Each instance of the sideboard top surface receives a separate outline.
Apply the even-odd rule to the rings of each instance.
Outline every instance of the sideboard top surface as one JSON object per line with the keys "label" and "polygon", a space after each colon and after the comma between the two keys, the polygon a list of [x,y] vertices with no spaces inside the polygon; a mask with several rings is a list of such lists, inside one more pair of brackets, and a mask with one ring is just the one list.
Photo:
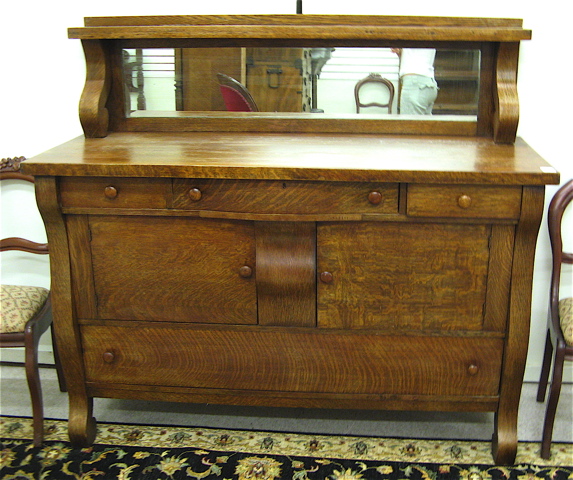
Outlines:
{"label": "sideboard top surface", "polygon": [[514,145],[497,145],[489,139],[461,137],[431,137],[398,135],[270,134],[194,132],[178,133],[138,132],[123,133],[115,132],[104,138],[89,138],[79,137],[28,160],[23,166],[24,172],[38,176],[110,176],[301,180],[322,181],[376,181],[399,182],[506,184],[533,185],[558,184],[560,175],[520,138]]}

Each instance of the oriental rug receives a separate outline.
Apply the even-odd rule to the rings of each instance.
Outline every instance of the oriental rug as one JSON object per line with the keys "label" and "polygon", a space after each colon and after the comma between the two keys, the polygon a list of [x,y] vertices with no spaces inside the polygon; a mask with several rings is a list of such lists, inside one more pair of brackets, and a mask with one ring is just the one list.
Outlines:
{"label": "oriental rug", "polygon": [[130,480],[158,479],[257,480],[472,480],[573,480],[573,444],[554,443],[550,461],[539,458],[539,443],[520,443],[515,466],[494,466],[490,451],[491,442],[318,435],[272,432],[225,430],[208,428],[111,424],[99,423],[96,441],[90,448],[72,448],[68,442],[66,420],[45,420],[45,443],[40,447],[32,446],[32,419],[17,417],[0,417],[1,456],[0,475],[1,480],[19,479]]}

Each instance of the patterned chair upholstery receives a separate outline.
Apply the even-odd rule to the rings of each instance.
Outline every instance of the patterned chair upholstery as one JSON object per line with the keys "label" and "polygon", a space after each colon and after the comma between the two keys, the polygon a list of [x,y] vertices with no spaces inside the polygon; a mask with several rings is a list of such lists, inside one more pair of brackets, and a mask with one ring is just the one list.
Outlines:
{"label": "patterned chair upholstery", "polygon": [[566,345],[573,346],[573,297],[563,299],[559,301],[559,313],[560,325]]}
{"label": "patterned chair upholstery", "polygon": [[0,333],[10,333],[23,332],[28,321],[38,314],[48,298],[50,291],[42,287],[11,285],[1,285],[0,299],[1,311],[1,316]]}
{"label": "patterned chair upholstery", "polygon": [[548,212],[548,223],[553,262],[550,289],[550,300],[547,332],[544,356],[537,396],[537,401],[543,402],[545,398],[551,366],[553,365],[553,372],[549,397],[547,404],[542,438],[541,457],[546,459],[550,458],[551,442],[556,411],[562,384],[563,369],[565,360],[573,360],[573,298],[561,298],[560,289],[561,272],[563,264],[573,264],[573,253],[564,252],[562,237],[562,219],[565,211],[573,198],[573,180],[569,180],[555,194],[550,204]]}
{"label": "patterned chair upholstery", "polygon": [[[38,346],[41,335],[50,327],[52,320],[50,291],[42,287],[11,285],[1,285],[0,304],[0,347],[24,347],[26,375],[32,402],[34,433],[34,444],[39,447],[43,440],[43,407],[41,387],[38,366]],[[0,251],[16,250],[29,253],[45,255],[49,252],[48,245],[17,237],[0,239]],[[0,166],[0,180],[21,180],[33,183],[34,178],[23,174],[18,170],[23,157],[19,157],[15,159],[2,159]],[[53,348],[60,389],[65,392],[65,385],[55,342],[53,340]],[[2,386],[9,389],[9,383]]]}

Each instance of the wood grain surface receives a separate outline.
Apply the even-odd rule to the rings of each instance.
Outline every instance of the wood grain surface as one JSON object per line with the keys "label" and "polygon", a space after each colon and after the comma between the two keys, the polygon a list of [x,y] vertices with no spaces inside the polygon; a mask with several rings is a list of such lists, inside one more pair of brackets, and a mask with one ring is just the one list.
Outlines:
{"label": "wood grain surface", "polygon": [[559,182],[559,174],[520,138],[515,145],[496,145],[490,139],[480,138],[404,136],[400,135],[268,134],[198,132],[190,133],[146,133],[114,133],[103,139],[89,139],[79,137],[28,160],[21,166],[24,171],[33,175],[167,177],[237,179],[264,179],[330,181],[389,182],[519,185],[555,184]]}

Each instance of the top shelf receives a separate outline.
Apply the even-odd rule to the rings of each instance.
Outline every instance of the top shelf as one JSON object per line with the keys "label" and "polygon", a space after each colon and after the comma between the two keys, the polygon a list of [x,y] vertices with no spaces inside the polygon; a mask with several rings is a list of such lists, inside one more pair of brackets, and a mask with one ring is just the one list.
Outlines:
{"label": "top shelf", "polygon": [[531,31],[522,28],[522,19],[475,18],[370,16],[326,15],[268,15],[240,16],[230,15],[226,16],[193,16],[91,17],[85,18],[85,26],[67,30],[69,38],[84,39],[228,39],[270,39],[325,40],[371,40],[460,41],[513,42],[531,39]]}

